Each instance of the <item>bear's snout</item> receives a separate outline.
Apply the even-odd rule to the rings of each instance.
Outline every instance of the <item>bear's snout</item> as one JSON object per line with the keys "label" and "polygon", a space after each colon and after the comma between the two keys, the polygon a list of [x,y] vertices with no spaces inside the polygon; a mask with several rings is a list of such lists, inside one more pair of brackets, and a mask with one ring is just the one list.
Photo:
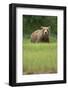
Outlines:
{"label": "bear's snout", "polygon": [[47,32],[44,33],[47,34]]}
{"label": "bear's snout", "polygon": [[45,29],[44,35],[48,35],[48,31],[46,30]]}

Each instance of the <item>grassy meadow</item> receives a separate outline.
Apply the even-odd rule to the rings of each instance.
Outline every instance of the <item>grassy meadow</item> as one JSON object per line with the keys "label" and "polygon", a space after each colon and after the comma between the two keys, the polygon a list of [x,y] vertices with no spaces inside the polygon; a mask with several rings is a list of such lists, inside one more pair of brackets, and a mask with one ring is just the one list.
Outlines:
{"label": "grassy meadow", "polygon": [[30,39],[25,38],[24,41],[24,55],[23,53],[24,57],[23,66],[24,64],[23,69],[24,74],[36,74],[41,73],[39,74],[46,73],[56,73],[57,71],[57,43],[56,42],[46,43],[31,43]]}
{"label": "grassy meadow", "polygon": [[[34,25],[36,24],[36,21],[35,23],[33,22],[32,21],[33,20],[35,20],[35,15],[34,17],[32,16],[33,17],[27,16],[23,16],[24,18],[24,23],[23,21],[24,25],[24,30],[23,28],[24,32],[24,36],[23,34],[24,38],[22,43],[23,43],[22,49],[23,47],[23,62],[22,60],[23,65],[22,70],[24,75],[37,74],[48,74],[57,73],[57,36],[56,38],[57,34],[56,36],[57,32],[56,34],[57,31],[53,32],[55,31],[51,31],[50,40],[50,42],[48,43],[33,43],[32,44],[31,39],[30,37],[31,33],[36,29],[33,27],[38,27]],[[54,23],[51,23],[51,25],[49,23],[47,24],[51,26],[52,26],[51,29],[53,28],[54,25],[54,28],[57,28],[55,24],[58,22],[55,23],[55,19],[53,19],[53,20],[52,22]],[[48,18],[47,20],[52,19],[54,17],[48,17]],[[43,17],[39,17],[37,21],[41,18],[42,19],[44,20]],[[31,20],[31,22],[32,23],[28,23],[29,20]],[[43,23],[45,22],[42,23],[45,24],[46,27],[47,22]],[[38,24],[37,25],[38,25],[42,24],[40,23]],[[46,19],[46,17],[44,18]],[[30,24],[34,24],[32,25]],[[30,26],[34,26],[32,27]]]}

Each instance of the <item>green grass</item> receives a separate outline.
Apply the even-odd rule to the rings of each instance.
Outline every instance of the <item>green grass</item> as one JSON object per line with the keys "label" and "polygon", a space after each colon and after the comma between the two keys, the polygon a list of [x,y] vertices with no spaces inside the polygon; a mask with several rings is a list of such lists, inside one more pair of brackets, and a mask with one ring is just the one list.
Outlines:
{"label": "green grass", "polygon": [[41,74],[45,73],[43,74],[48,73],[56,73],[57,71],[57,46],[56,39],[52,37],[51,38],[51,42],[49,43],[31,43],[30,39],[24,38],[24,42],[23,46],[24,50],[23,57],[23,70],[24,74]]}

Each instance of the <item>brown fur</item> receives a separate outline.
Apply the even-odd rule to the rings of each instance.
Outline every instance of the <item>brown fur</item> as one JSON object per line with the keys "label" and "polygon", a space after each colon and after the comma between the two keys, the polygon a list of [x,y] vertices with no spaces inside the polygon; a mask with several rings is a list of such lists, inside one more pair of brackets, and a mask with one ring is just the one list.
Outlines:
{"label": "brown fur", "polygon": [[49,27],[42,27],[41,25],[41,29],[34,31],[31,35],[31,41],[34,42],[49,42],[50,41],[49,38]]}

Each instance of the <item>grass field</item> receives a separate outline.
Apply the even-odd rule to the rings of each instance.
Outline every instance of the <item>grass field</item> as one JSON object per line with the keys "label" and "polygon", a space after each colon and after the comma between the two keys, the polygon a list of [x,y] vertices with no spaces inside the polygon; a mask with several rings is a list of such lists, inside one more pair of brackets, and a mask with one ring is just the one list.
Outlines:
{"label": "grass field", "polygon": [[26,39],[28,38],[24,38],[24,42],[23,47],[24,49],[23,53],[24,51],[23,55],[23,59],[24,57],[23,62],[23,73],[26,74],[44,74],[53,73],[57,73],[57,47],[56,38],[51,37],[51,39],[50,43],[31,43],[30,38]]}

